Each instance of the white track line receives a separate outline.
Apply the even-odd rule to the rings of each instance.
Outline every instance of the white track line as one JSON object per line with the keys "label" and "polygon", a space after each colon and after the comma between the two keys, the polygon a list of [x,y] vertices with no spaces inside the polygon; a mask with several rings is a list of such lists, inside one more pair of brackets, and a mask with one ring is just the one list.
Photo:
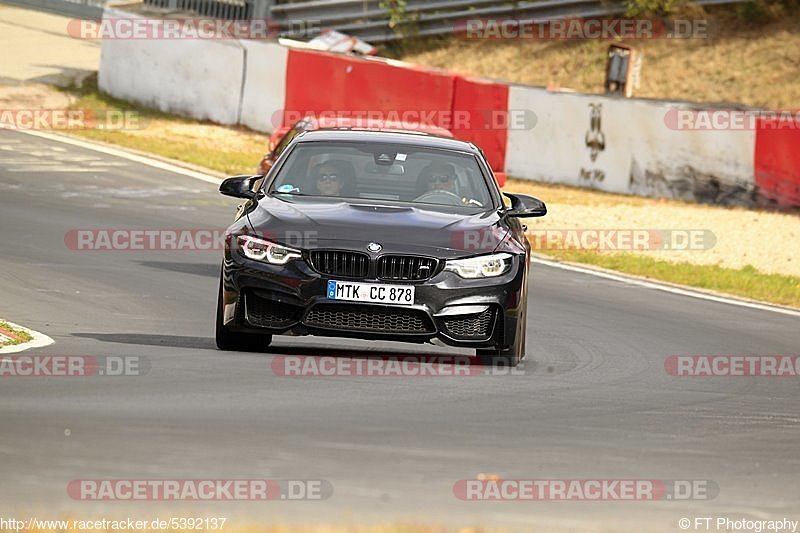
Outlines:
{"label": "white track line", "polygon": [[71,145],[128,160],[163,170],[218,185],[222,182],[222,179],[176,165],[132,153],[122,150],[108,147],[101,145],[72,138],[39,131],[15,129],[7,128],[11,131],[13,131]]}
{"label": "white track line", "polygon": [[31,335],[32,340],[28,342],[20,344],[0,347],[0,355],[16,353],[33,348],[40,348],[54,343],[53,339],[52,339],[46,335],[13,323],[6,320],[1,321],[8,324],[14,329],[23,331]]}
{"label": "white track line", "polygon": [[[569,265],[538,258],[532,261],[552,267],[616,281],[628,284],[662,291],[683,296],[759,310],[800,317],[800,311],[758,303],[722,297],[705,293],[625,276],[624,274],[612,274],[592,269]],[[71,138],[33,130],[12,130],[26,134],[87,149],[125,159],[192,178],[215,184],[220,184],[222,180],[218,178],[172,164],[152,159],[125,151]]]}
{"label": "white track line", "polygon": [[542,259],[537,257],[532,260],[533,262],[560,269],[589,275],[638,286],[684,296],[758,310],[773,312],[786,315],[800,317],[800,311],[753,302],[723,297],[687,289],[626,276],[622,274],[613,274],[606,272]]}

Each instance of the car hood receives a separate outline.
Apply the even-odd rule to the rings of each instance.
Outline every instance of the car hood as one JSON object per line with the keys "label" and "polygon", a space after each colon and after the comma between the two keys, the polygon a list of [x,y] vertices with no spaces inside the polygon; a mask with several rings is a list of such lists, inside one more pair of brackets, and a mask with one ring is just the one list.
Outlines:
{"label": "car hood", "polygon": [[248,215],[253,231],[264,238],[289,246],[304,249],[322,249],[329,248],[366,251],[368,243],[379,243],[382,247],[381,254],[394,253],[432,255],[443,259],[491,252],[497,248],[509,231],[504,221],[495,211],[448,213],[446,208],[384,205],[379,202],[369,204],[302,197],[282,198],[264,197]]}

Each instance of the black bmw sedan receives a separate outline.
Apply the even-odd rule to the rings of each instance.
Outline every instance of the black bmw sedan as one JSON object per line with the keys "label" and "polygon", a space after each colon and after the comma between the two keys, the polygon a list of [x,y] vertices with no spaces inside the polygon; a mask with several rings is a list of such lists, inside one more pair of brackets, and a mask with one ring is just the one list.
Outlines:
{"label": "black bmw sedan", "polygon": [[312,335],[422,343],[437,340],[448,345],[475,349],[483,363],[516,366],[525,356],[527,294],[530,250],[520,218],[545,216],[547,207],[539,200],[521,195],[501,194],[482,152],[470,143],[420,134],[338,130],[307,132],[295,138],[266,176],[243,176],[227,179],[220,187],[222,194],[246,199],[228,233],[221,276],[216,324],[216,343],[221,350],[256,351],[266,348],[274,335]]}

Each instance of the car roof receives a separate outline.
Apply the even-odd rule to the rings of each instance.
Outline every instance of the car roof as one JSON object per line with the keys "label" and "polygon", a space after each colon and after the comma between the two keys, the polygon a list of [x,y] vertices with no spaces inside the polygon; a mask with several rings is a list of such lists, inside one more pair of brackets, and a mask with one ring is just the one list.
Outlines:
{"label": "car roof", "polygon": [[332,130],[317,130],[305,132],[297,136],[296,141],[301,143],[326,141],[331,142],[369,142],[394,143],[433,148],[446,149],[472,153],[478,153],[478,149],[471,143],[450,138],[422,134],[417,132],[395,131],[353,130],[330,129]]}

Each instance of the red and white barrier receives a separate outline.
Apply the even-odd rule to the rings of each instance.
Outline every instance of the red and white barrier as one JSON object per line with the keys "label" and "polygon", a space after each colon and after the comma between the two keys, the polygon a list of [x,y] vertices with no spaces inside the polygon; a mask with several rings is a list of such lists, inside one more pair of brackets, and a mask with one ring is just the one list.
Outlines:
{"label": "red and white barrier", "polygon": [[[683,127],[675,119],[677,111],[695,111],[703,107],[681,103],[559,92],[470,77],[381,58],[361,58],[260,41],[216,40],[114,40],[103,41],[99,79],[100,88],[109,94],[167,111],[226,124],[243,124],[255,130],[271,132],[306,115],[362,116],[434,125],[451,130],[456,137],[480,145],[501,181],[506,173],[517,178],[591,187],[613,192],[735,205],[771,204],[786,207],[800,206],[800,130],[775,129],[764,123],[752,128],[707,128]],[[136,17],[117,9],[106,9],[104,18]]]}

